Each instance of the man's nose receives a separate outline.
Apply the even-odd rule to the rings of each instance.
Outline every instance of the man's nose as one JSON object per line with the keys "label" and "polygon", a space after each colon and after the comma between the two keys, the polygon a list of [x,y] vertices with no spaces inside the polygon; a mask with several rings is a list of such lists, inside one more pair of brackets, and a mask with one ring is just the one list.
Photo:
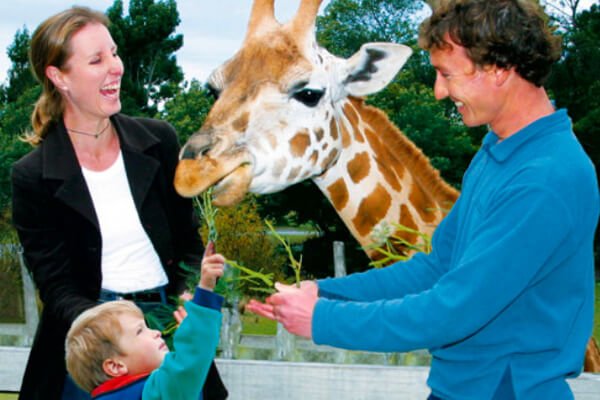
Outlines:
{"label": "man's nose", "polygon": [[447,85],[438,77],[437,76],[434,86],[434,95],[437,100],[441,100],[447,97],[448,97],[449,93],[447,87]]}

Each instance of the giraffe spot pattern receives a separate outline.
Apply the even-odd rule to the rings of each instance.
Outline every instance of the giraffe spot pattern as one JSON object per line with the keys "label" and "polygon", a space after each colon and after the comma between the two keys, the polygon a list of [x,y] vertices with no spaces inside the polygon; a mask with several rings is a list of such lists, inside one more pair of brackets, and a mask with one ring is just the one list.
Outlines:
{"label": "giraffe spot pattern", "polygon": [[287,160],[283,157],[277,160],[274,164],[272,170],[272,176],[277,177],[281,176],[284,170],[287,165]]}
{"label": "giraffe spot pattern", "polygon": [[323,161],[321,166],[322,170],[327,170],[332,164],[336,159],[339,153],[337,149],[334,148]]}
{"label": "giraffe spot pattern", "polygon": [[352,220],[354,227],[361,236],[365,236],[369,234],[377,224],[381,222],[387,213],[391,205],[392,200],[391,196],[385,188],[379,183],[374,190],[365,198],[361,201],[356,215]]}
{"label": "giraffe spot pattern", "polygon": [[[415,221],[407,205],[402,203],[400,211],[400,219],[399,223],[403,226],[414,230],[418,230],[418,226]],[[403,238],[409,242],[413,244],[417,242],[418,236],[419,235],[402,230],[396,232],[396,236],[397,235]]]}
{"label": "giraffe spot pattern", "polygon": [[411,188],[409,196],[409,201],[415,208],[424,222],[431,223],[436,220],[436,204],[431,198],[421,187],[421,186],[414,182]]}
{"label": "giraffe spot pattern", "polygon": [[357,184],[361,181],[368,176],[370,169],[370,164],[369,157],[367,152],[363,152],[355,155],[355,157],[348,163],[347,168],[349,175],[353,182]]}
{"label": "giraffe spot pattern", "polygon": [[335,141],[338,139],[339,135],[337,123],[335,119],[331,119],[330,126],[330,130],[332,139]]}
{"label": "giraffe spot pattern", "polygon": [[240,132],[243,132],[247,130],[249,119],[249,113],[245,111],[240,117],[235,120],[232,124],[233,129]]}
{"label": "giraffe spot pattern", "polygon": [[320,127],[318,129],[317,127],[314,131],[317,142],[319,142],[323,139],[324,135],[324,129]]}
{"label": "giraffe spot pattern", "polygon": [[304,129],[296,134],[290,141],[290,150],[293,157],[302,157],[311,143],[311,140],[309,135],[308,130]]}
{"label": "giraffe spot pattern", "polygon": [[360,119],[358,115],[350,103],[349,103],[344,106],[344,113],[346,117],[347,117],[349,121],[351,126],[354,127],[354,137],[357,142],[364,143],[364,138],[358,128]]}
{"label": "giraffe spot pattern", "polygon": [[349,199],[349,195],[346,184],[341,177],[328,187],[329,196],[333,205],[336,210],[341,211],[346,205]]}
{"label": "giraffe spot pattern", "polygon": [[302,167],[298,166],[299,167],[294,167],[290,172],[287,179],[289,181],[293,181],[297,178],[300,173],[302,169]]}
{"label": "giraffe spot pattern", "polygon": [[274,134],[269,132],[270,133],[265,134],[266,138],[273,149],[276,149],[278,144],[278,142],[277,138]]}
{"label": "giraffe spot pattern", "polygon": [[377,154],[376,160],[377,168],[383,176],[387,183],[391,186],[393,190],[398,192],[401,191],[402,187],[400,180],[403,176],[398,176],[397,172],[403,168],[390,153],[387,148],[376,133],[371,129],[366,129],[365,134],[370,145],[373,150],[374,154]]}

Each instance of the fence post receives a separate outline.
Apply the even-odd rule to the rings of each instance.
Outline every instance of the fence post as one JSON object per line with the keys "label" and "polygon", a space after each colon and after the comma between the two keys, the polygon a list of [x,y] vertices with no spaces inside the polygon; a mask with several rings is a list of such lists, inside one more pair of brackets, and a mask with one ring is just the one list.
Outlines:
{"label": "fence post", "polygon": [[18,254],[20,263],[24,294],[23,298],[24,302],[25,320],[25,332],[23,341],[25,346],[32,346],[39,319],[36,293],[34,284],[30,274],[25,265],[22,248],[19,245]]}
{"label": "fence post", "polygon": [[334,263],[334,273],[335,277],[341,277],[347,275],[346,268],[344,252],[344,243],[340,241],[333,241]]}

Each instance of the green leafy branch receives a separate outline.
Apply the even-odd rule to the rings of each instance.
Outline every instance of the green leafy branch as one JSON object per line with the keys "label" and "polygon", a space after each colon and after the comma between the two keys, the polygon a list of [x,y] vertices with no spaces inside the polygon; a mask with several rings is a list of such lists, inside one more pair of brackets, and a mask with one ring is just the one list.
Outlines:
{"label": "green leafy branch", "polygon": [[[235,284],[238,283],[238,287],[245,282],[249,282],[255,285],[266,285],[267,289],[259,287],[248,287],[251,289],[271,293],[275,292],[271,289],[274,285],[273,281],[274,273],[263,274],[262,271],[256,271],[240,264],[232,260],[226,259],[226,263],[236,269],[238,273],[225,273],[226,276],[220,279],[215,289],[215,292],[225,294],[228,290],[227,285],[232,284],[232,290],[236,290]],[[212,201],[212,193],[213,187],[202,193],[202,198],[195,197],[194,201],[200,212],[204,223],[208,230],[208,241],[217,244],[218,233],[216,225],[216,219],[219,209],[213,206]]]}
{"label": "green leafy branch", "polygon": [[201,200],[198,196],[194,197],[194,201],[197,207],[200,211],[202,218],[208,230],[208,242],[212,241],[216,244],[218,236],[218,232],[216,226],[216,216],[218,212],[218,208],[215,208],[212,203],[212,193],[213,189],[212,187],[202,193],[202,197]]}
{"label": "green leafy branch", "polygon": [[[427,253],[431,252],[431,238],[427,235],[421,232],[397,223],[391,224],[396,229],[392,235],[389,224],[383,224],[377,229],[373,235],[374,239],[380,244],[367,246],[368,249],[373,249],[384,256],[380,259],[371,261],[370,265],[376,268],[380,268],[397,261],[406,261],[410,256],[401,253],[396,249],[402,248],[405,253],[418,252],[423,252]],[[399,236],[398,232],[406,232],[410,234],[417,235],[420,239],[415,243],[411,243],[404,238]]]}
{"label": "green leafy branch", "polygon": [[276,238],[277,238],[287,251],[290,264],[295,274],[295,279],[296,285],[299,289],[301,285],[301,279],[300,275],[301,269],[302,257],[300,257],[300,261],[297,261],[293,255],[291,248],[289,244],[275,229],[271,223],[267,220],[265,220],[265,223]]}

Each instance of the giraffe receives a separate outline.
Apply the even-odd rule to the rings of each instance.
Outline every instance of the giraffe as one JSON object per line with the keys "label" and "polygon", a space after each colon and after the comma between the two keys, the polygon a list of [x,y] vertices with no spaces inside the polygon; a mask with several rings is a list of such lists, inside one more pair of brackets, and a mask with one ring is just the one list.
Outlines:
{"label": "giraffe", "polygon": [[[393,78],[412,53],[409,47],[390,43],[368,43],[347,60],[336,57],[318,45],[315,38],[315,20],[322,0],[302,0],[295,17],[282,25],[274,17],[274,0],[254,0],[247,32],[241,50],[213,72],[207,83],[220,94],[202,127],[182,148],[174,182],[178,194],[188,197],[195,196],[214,186],[214,205],[228,206],[240,201],[248,191],[261,194],[277,192],[306,179],[312,179],[329,200],[353,235],[372,259],[379,254],[368,247],[374,243],[373,232],[383,222],[396,222],[430,236],[460,193],[442,180],[427,158],[380,110],[365,104],[363,97],[383,89]],[[600,372],[600,352],[593,337],[588,343],[585,355],[585,371]],[[418,240],[417,235],[402,231],[395,234],[414,244]],[[427,1],[433,9],[441,1]]]}
{"label": "giraffe", "polygon": [[[219,95],[202,128],[190,138],[182,149],[174,184],[182,196],[194,196],[214,185],[213,204],[226,206],[240,201],[247,192],[272,193],[304,180],[312,179],[330,201],[350,231],[371,257],[377,253],[369,248],[374,242],[372,232],[383,222],[394,222],[430,235],[458,196],[458,192],[442,180],[425,155],[399,131],[381,110],[366,105],[362,97],[380,90],[390,82],[411,54],[410,47],[391,43],[367,43],[350,59],[337,58],[315,43],[315,19],[322,0],[303,0],[294,18],[283,24],[274,19],[274,0],[255,0],[246,36],[240,51],[211,74],[207,82]],[[396,232],[410,243],[415,243],[419,236],[406,232]]]}

